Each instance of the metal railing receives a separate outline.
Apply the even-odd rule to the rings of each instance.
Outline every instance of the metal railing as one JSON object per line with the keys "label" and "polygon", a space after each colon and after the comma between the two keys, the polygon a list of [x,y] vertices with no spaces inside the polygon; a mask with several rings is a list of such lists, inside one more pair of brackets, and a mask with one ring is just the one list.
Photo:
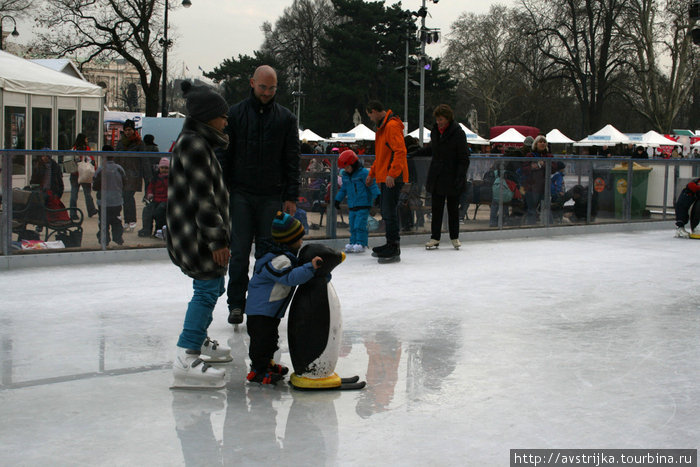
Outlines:
{"label": "metal railing", "polygon": [[[675,198],[688,181],[700,173],[700,160],[690,159],[665,160],[661,159],[635,160],[624,158],[603,159],[599,158],[562,156],[547,159],[482,155],[472,155],[467,178],[467,189],[460,199],[460,231],[515,229],[535,227],[561,227],[566,225],[665,221],[673,218]],[[30,254],[38,250],[26,249],[28,241],[22,239],[22,233],[37,226],[25,225],[13,213],[13,189],[39,189],[30,186],[31,168],[39,156],[46,155],[56,160],[82,155],[94,156],[99,168],[106,156],[144,159],[169,157],[169,153],[69,151],[0,150],[2,202],[2,214],[0,218],[0,240],[2,244],[2,255]],[[345,204],[338,212],[333,201],[337,195],[339,175],[336,155],[323,154],[311,155],[301,155],[300,195],[297,206],[308,227],[307,234],[311,239],[335,239],[349,236]],[[431,197],[424,187],[431,158],[413,158],[409,160],[410,183],[404,187],[399,207],[402,235],[423,235],[429,233],[432,216]],[[106,216],[99,216],[99,220],[85,216],[81,225],[83,232],[81,245],[51,250],[56,253],[113,249],[163,248],[166,244],[162,239],[137,235],[135,230],[124,234],[124,245],[108,244]],[[493,169],[516,180],[521,187],[530,185],[523,178],[523,164],[545,161],[541,192],[536,198],[524,190],[510,202],[507,195],[493,201]],[[569,198],[565,200],[551,192],[552,167],[555,162],[564,162],[563,177]],[[373,219],[370,235],[382,235],[381,214],[374,208],[370,214]],[[145,185],[142,180],[142,191],[136,193],[136,213],[141,222]],[[70,203],[70,176],[63,174],[65,188],[62,200],[67,208]],[[360,155],[366,167],[372,164],[373,156]],[[102,213],[106,211],[106,197],[102,196],[98,205]],[[527,208],[527,198],[536,200],[538,205]],[[77,208],[84,209],[85,202],[78,199]],[[33,241],[31,245],[41,247],[42,242]],[[505,190],[508,185],[502,183],[500,190]]]}

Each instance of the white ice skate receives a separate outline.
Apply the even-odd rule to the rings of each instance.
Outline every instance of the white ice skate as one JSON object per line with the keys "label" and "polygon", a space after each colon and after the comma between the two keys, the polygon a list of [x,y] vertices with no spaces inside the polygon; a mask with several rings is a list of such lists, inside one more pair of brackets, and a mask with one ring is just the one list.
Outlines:
{"label": "white ice skate", "polygon": [[201,348],[201,353],[200,358],[207,363],[223,363],[232,361],[232,357],[230,353],[231,349],[215,340],[213,340],[207,337]]}
{"label": "white ice skate", "polygon": [[364,245],[356,244],[354,245],[353,246],[353,252],[356,253],[364,253],[366,248]]}
{"label": "white ice skate", "polygon": [[454,249],[458,249],[461,247],[461,243],[459,239],[451,239],[452,244],[454,248]]}
{"label": "white ice skate", "polygon": [[688,238],[691,236],[690,235],[685,229],[683,226],[681,226],[676,228],[675,237],[678,238]]}
{"label": "white ice skate", "polygon": [[354,245],[349,243],[347,244],[346,244],[344,249],[345,253],[353,253],[354,251]]}
{"label": "white ice skate", "polygon": [[208,363],[204,362],[198,354],[188,354],[184,348],[178,348],[175,360],[173,364],[173,371],[174,381],[170,389],[220,389],[225,387],[225,371],[214,368]]}
{"label": "white ice skate", "polygon": [[440,241],[432,238],[427,242],[426,241],[425,248],[428,250],[433,249],[437,249],[439,245]]}

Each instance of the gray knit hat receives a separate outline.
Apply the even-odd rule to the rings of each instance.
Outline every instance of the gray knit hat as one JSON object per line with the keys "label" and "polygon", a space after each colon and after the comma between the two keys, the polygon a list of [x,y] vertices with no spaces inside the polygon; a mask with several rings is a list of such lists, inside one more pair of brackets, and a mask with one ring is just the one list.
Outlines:
{"label": "gray knit hat", "polygon": [[186,107],[189,116],[195,119],[205,123],[217,117],[227,114],[228,106],[225,100],[221,95],[211,88],[207,86],[196,86],[188,81],[184,81],[180,84],[186,101]]}
{"label": "gray knit hat", "polygon": [[534,142],[534,138],[531,136],[527,136],[524,141],[523,144],[524,146],[528,151],[531,150],[532,146]]}

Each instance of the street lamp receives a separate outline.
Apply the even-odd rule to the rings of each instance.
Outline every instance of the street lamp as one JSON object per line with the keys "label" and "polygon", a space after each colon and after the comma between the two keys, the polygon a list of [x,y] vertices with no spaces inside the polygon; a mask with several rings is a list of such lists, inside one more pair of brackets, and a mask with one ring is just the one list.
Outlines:
{"label": "street lamp", "polygon": [[15,37],[19,36],[19,32],[17,31],[15,19],[11,16],[7,15],[2,15],[4,16],[0,16],[0,50],[4,50],[3,46],[3,42],[2,23],[6,18],[11,20],[12,21],[14,25],[14,31],[10,34],[14,37]]}
{"label": "street lamp", "polygon": [[[168,39],[168,15],[169,5],[168,0],[165,0],[164,21],[164,30],[163,37],[158,42],[163,48],[162,82],[162,88],[161,117],[165,118],[168,116],[167,101],[167,52],[174,42]],[[187,8],[192,5],[190,0],[183,0],[181,4]]]}

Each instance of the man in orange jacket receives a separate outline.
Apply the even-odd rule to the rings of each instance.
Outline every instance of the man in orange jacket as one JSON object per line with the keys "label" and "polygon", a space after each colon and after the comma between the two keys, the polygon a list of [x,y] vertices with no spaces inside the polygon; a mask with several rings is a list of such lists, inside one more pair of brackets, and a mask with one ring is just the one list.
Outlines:
{"label": "man in orange jacket", "polygon": [[373,248],[373,256],[378,257],[379,263],[400,262],[400,242],[398,212],[399,197],[403,184],[409,180],[406,151],[403,135],[404,126],[399,117],[395,116],[391,110],[385,110],[381,102],[374,100],[368,103],[366,107],[367,114],[377,127],[375,138],[375,159],[366,181],[368,187],[374,178],[380,187],[381,212],[386,228],[386,244],[379,247]]}

